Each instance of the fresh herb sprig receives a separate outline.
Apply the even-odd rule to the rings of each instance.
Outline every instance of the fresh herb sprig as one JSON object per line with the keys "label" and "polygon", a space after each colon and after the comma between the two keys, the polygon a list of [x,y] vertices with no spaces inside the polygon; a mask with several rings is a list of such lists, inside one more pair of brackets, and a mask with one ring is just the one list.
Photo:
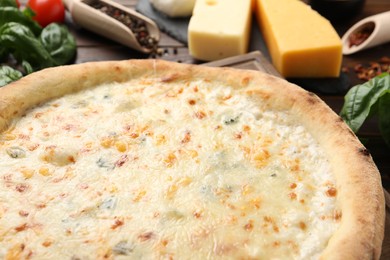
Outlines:
{"label": "fresh herb sprig", "polygon": [[32,18],[34,13],[30,8],[26,7],[23,11],[18,8],[15,0],[0,0],[0,87],[9,83],[27,74],[44,68],[66,64],[70,62],[74,57],[76,52],[76,45],[75,40],[66,27],[56,23],[52,23],[43,28],[36,22]]}
{"label": "fresh herb sprig", "polygon": [[373,116],[377,116],[378,119],[379,129],[384,140],[390,148],[390,74],[387,72],[377,76],[363,84],[357,85],[351,88],[346,95],[344,103],[340,115],[356,134],[367,119]]}

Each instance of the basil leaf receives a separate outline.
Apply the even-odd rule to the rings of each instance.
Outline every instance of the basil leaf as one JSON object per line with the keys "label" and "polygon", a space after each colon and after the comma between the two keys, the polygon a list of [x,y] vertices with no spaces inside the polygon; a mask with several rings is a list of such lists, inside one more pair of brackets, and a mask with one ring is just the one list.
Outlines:
{"label": "basil leaf", "polygon": [[49,53],[57,65],[62,65],[67,63],[75,56],[76,50],[76,44],[75,40],[65,27],[56,23],[52,23],[44,28],[40,36],[40,41],[44,47]]}
{"label": "basil leaf", "polygon": [[6,85],[11,82],[19,79],[23,76],[22,73],[8,66],[2,65],[4,66],[0,66],[0,87]]}
{"label": "basil leaf", "polygon": [[5,6],[17,7],[17,2],[14,0],[0,0],[0,7],[7,7]]}
{"label": "basil leaf", "polygon": [[36,39],[34,35],[29,28],[21,24],[13,22],[11,22],[3,25],[0,29],[0,44],[1,48],[6,48],[19,62],[26,61],[31,64],[32,68],[36,70],[56,65],[50,55],[42,45],[38,39]]}
{"label": "basil leaf", "polygon": [[378,103],[380,103],[378,105],[379,127],[381,134],[387,145],[390,147],[390,90],[388,90],[380,99]]}
{"label": "basil leaf", "polygon": [[[29,28],[34,34],[36,36],[37,36],[41,33],[42,29],[42,27],[35,21],[31,19],[31,13],[26,11],[27,12],[21,12],[17,7],[7,6],[5,7],[0,7],[0,26],[10,22],[14,22],[22,24]],[[28,9],[30,8],[26,8],[26,10]],[[34,14],[33,12],[32,15]]]}
{"label": "basil leaf", "polygon": [[384,73],[380,75],[363,84],[355,86],[349,90],[345,97],[345,101],[341,111],[340,115],[344,120],[351,128],[356,134],[360,128],[363,124],[366,119],[376,110],[376,104],[381,97],[386,91],[390,90],[390,77],[389,73]]}
{"label": "basil leaf", "polygon": [[[22,11],[25,16],[31,19],[36,15],[34,11],[28,6]],[[36,23],[41,27],[37,21]]]}
{"label": "basil leaf", "polygon": [[23,60],[21,65],[22,65],[23,68],[25,72],[25,74],[30,74],[30,73],[34,72],[34,71],[30,63],[24,60]]}

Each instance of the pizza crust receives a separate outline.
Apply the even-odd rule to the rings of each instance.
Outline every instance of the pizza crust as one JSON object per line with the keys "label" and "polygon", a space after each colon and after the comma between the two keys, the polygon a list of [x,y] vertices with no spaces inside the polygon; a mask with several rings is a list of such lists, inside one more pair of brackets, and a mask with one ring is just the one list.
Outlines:
{"label": "pizza crust", "polygon": [[210,68],[197,65],[188,65],[156,60],[132,60],[128,61],[97,62],[51,68],[34,73],[0,89],[0,131],[5,130],[10,123],[13,117],[22,115],[30,108],[57,97],[104,83],[113,82],[124,82],[135,77],[142,77],[148,80],[159,82],[184,82],[193,80],[199,77],[207,79],[216,83],[221,82],[227,83],[235,88],[243,88],[256,99],[276,109],[289,110],[296,116],[296,120],[303,124],[325,150],[335,174],[338,193],[338,202],[342,210],[342,219],[340,227],[331,238],[328,245],[322,255],[323,259],[379,259],[384,233],[385,205],[380,175],[367,149],[360,143],[355,135],[333,111],[317,96],[281,79],[259,72],[239,70],[227,68]]}

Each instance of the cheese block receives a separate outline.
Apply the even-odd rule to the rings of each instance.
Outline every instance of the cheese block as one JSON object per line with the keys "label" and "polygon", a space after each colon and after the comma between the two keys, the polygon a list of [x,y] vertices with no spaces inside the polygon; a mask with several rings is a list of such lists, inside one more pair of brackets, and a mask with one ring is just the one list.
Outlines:
{"label": "cheese block", "polygon": [[285,77],[337,77],[339,76],[342,59],[342,48],[341,39],[329,21],[301,1],[297,0],[256,0],[256,8],[257,18],[274,65],[279,72]]}
{"label": "cheese block", "polygon": [[189,23],[188,34],[188,42],[190,54],[197,59],[209,61],[246,53],[248,48],[251,19],[251,0],[197,0]]}
{"label": "cheese block", "polygon": [[195,0],[150,0],[151,5],[156,9],[162,13],[170,17],[187,17],[192,15],[193,7],[194,9]]}

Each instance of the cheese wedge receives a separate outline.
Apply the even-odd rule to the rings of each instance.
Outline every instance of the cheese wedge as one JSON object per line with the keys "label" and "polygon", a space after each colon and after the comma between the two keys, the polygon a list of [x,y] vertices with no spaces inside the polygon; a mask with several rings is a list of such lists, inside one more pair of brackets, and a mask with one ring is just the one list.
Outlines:
{"label": "cheese wedge", "polygon": [[298,0],[256,0],[256,8],[257,18],[274,65],[283,77],[338,77],[340,72],[342,57],[342,48],[341,39],[329,21],[320,15],[309,6]]}
{"label": "cheese wedge", "polygon": [[197,0],[194,7],[193,14],[190,20],[188,31],[188,45],[190,54],[197,59],[209,61],[246,53],[248,49],[251,19],[251,13],[252,0]]}

